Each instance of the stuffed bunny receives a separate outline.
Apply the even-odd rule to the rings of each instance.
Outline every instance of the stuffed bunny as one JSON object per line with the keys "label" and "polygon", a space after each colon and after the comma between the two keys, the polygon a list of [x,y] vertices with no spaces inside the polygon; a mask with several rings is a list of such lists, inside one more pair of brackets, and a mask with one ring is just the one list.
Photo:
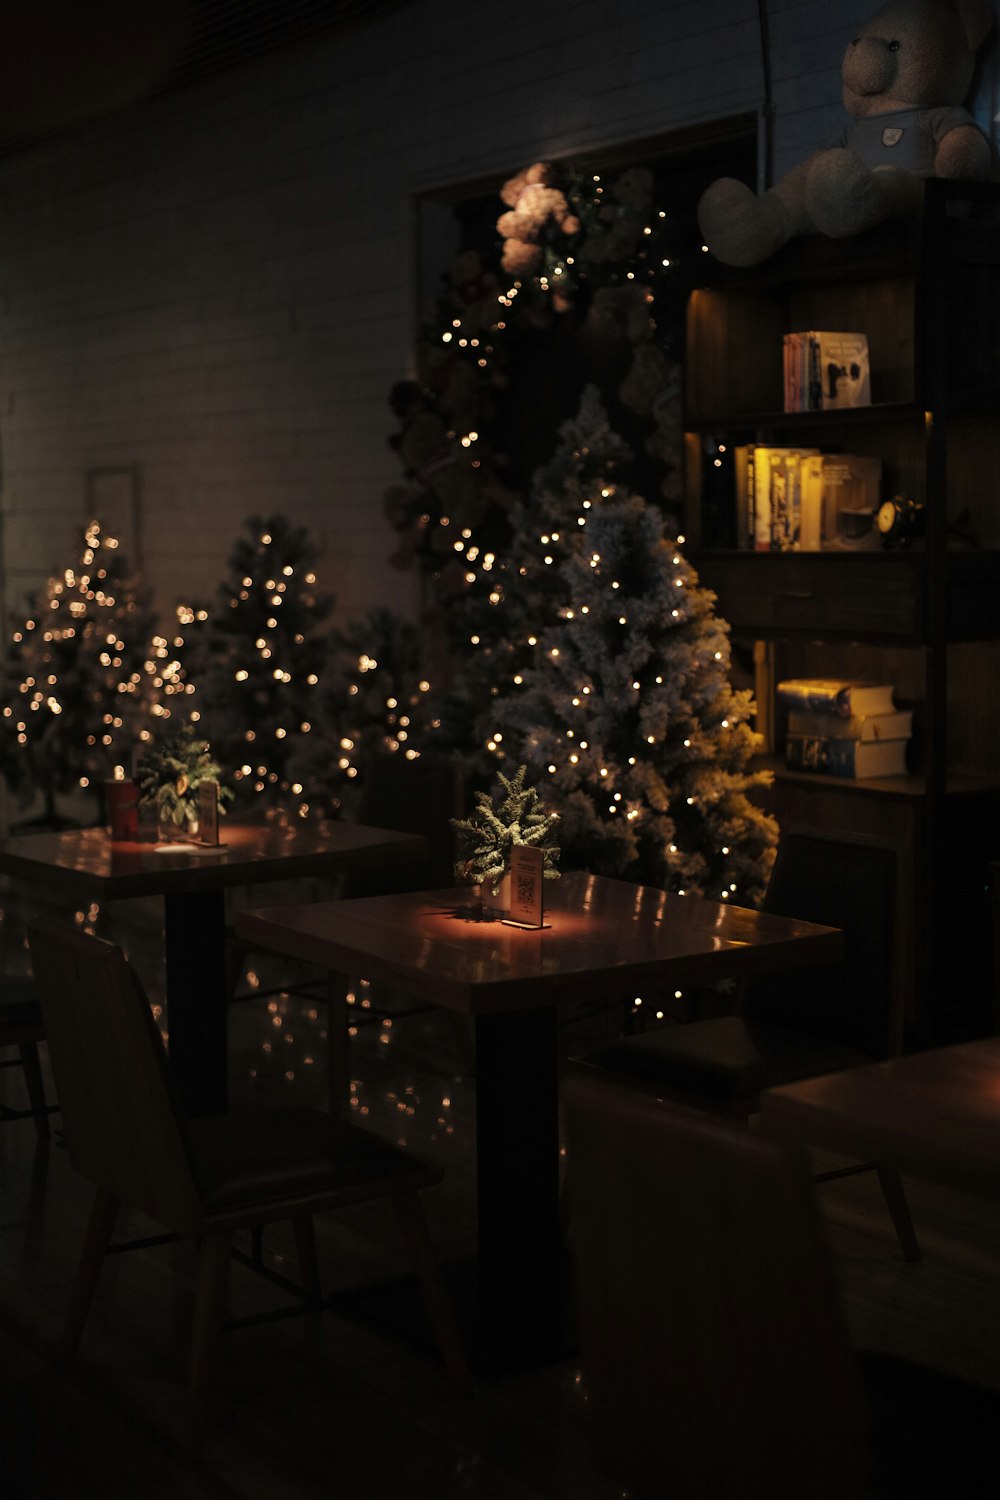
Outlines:
{"label": "stuffed bunny", "polygon": [[720,178],[707,189],[699,203],[698,220],[705,243],[718,260],[741,267],[761,263],[795,235],[813,232],[844,239],[920,206],[924,177],[981,180],[989,176],[992,164],[991,146],[963,105],[971,83],[976,50],[993,26],[990,0],[891,0],[872,17],[847,47],[842,67],[843,101],[852,118],[837,147],[816,152],[760,197],[736,179]]}

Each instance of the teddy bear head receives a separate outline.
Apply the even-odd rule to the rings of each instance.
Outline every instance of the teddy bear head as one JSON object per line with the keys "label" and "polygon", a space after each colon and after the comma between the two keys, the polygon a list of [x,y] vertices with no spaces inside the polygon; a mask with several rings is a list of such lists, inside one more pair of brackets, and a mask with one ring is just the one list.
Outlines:
{"label": "teddy bear head", "polygon": [[859,34],[848,45],[842,65],[843,102],[855,119],[913,108],[930,108],[963,102],[971,85],[976,49],[992,27],[991,0],[891,0],[863,25]]}

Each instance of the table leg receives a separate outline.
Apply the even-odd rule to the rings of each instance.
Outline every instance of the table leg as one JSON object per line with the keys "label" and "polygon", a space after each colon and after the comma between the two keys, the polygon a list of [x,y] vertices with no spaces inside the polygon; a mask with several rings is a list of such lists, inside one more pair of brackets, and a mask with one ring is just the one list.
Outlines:
{"label": "table leg", "polygon": [[327,1024],[328,1048],[328,1111],[332,1116],[344,1113],[349,1096],[348,1011],[346,996],[348,975],[332,970],[328,975],[327,994],[328,1015]]}
{"label": "table leg", "polygon": [[227,1001],[225,946],[225,894],[222,890],[165,894],[165,945],[167,1017],[170,1059],[184,1110],[190,1116],[225,1113],[227,1106]]}
{"label": "table leg", "polygon": [[478,1298],[479,1346],[484,1362],[498,1366],[531,1365],[562,1353],[564,1280],[559,1205],[557,1020],[554,1008],[476,1017],[477,1072]]}

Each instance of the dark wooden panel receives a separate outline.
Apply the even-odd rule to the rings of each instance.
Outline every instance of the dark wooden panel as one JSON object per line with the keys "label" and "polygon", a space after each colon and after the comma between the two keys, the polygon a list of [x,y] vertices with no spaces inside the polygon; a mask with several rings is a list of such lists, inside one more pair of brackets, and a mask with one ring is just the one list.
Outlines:
{"label": "dark wooden panel", "polygon": [[718,594],[718,612],[738,631],[760,635],[821,634],[825,637],[919,640],[925,631],[923,568],[920,554],[876,552],[858,554],[824,553],[701,553],[694,562],[702,582]]}
{"label": "dark wooden panel", "polygon": [[[739,632],[762,636],[819,635],[826,639],[898,640],[917,644],[927,635],[925,560],[924,552],[797,553],[705,552],[691,557],[703,583],[718,595],[718,612]],[[948,554],[949,585],[946,628],[948,639],[956,642],[995,639],[1000,632],[1000,551],[967,551]]]}

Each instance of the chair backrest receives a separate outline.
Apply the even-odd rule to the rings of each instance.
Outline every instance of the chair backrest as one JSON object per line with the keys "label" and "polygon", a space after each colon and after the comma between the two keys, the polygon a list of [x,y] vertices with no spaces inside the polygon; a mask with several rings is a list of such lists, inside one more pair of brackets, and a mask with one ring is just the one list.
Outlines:
{"label": "chair backrest", "polygon": [[791,833],[782,837],[762,908],[766,911],[841,928],[846,936],[842,961],[815,969],[768,976],[749,982],[744,993],[743,1013],[849,1046],[880,1059],[892,1050],[893,963],[897,856],[892,848],[812,834]]}
{"label": "chair backrest", "polygon": [[424,754],[410,762],[401,753],[374,756],[367,764],[357,819],[362,824],[424,835],[429,853],[420,861],[402,862],[393,870],[360,872],[346,878],[344,896],[395,894],[412,890],[445,888],[454,885],[455,839],[449,820],[466,812],[462,804],[464,778],[456,761]]}
{"label": "chair backrest", "polygon": [[42,919],[28,925],[32,963],[47,1034],[51,1063],[62,1111],[67,1149],[76,1171],[179,1233],[192,1233],[201,1219],[185,1125],[177,1104],[164,1046],[142,988],[120,947],[64,925]]}
{"label": "chair backrest", "polygon": [[820,1217],[805,1165],[775,1143],[728,1122],[654,1099],[590,1069],[571,1073],[565,1089],[569,1167],[570,1235],[589,1422],[599,1465],[609,1477],[653,1499],[696,1500],[729,1495],[765,1500],[843,1500],[860,1494],[866,1462],[860,1368],[851,1350]]}

